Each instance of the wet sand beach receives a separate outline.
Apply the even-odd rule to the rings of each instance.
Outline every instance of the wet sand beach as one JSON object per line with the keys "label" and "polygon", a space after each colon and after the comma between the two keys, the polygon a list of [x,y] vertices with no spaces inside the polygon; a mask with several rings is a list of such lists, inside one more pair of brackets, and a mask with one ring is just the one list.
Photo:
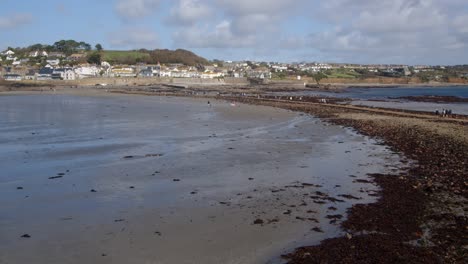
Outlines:
{"label": "wet sand beach", "polygon": [[340,225],[347,233],[343,236],[322,241],[319,245],[313,245],[296,249],[293,253],[282,256],[291,263],[465,263],[468,255],[468,247],[466,233],[468,225],[467,207],[468,184],[466,180],[468,159],[467,117],[459,115],[448,117],[435,116],[433,113],[353,106],[332,103],[324,104],[294,100],[283,100],[252,97],[232,97],[231,100],[263,105],[273,105],[277,107],[313,114],[331,123],[353,128],[365,135],[380,139],[393,150],[403,153],[414,161],[409,170],[397,176],[381,174],[371,175],[372,179],[381,189],[378,193],[379,198],[376,203],[354,205],[348,212],[348,218]]}
{"label": "wet sand beach", "polygon": [[354,205],[375,202],[379,188],[367,174],[397,174],[411,163],[402,155],[374,140],[338,125],[333,125],[306,114],[267,106],[257,106],[220,100],[129,95],[120,95],[90,91],[83,93],[58,92],[9,94],[0,98],[0,194],[2,202],[0,209],[0,263],[281,263],[280,255],[288,253],[300,246],[317,244],[324,239],[344,235],[340,225],[346,219],[347,209]]}

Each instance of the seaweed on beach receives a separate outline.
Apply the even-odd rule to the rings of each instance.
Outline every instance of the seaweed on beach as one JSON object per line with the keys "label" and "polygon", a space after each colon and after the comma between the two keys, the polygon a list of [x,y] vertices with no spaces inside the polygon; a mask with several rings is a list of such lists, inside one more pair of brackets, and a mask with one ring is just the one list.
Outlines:
{"label": "seaweed on beach", "polygon": [[[300,248],[292,253],[283,256],[290,263],[440,263],[463,263],[468,257],[466,234],[468,224],[466,200],[468,196],[468,154],[468,142],[462,137],[442,131],[438,134],[431,124],[458,126],[462,132],[467,123],[466,117],[458,117],[459,121],[438,119],[434,120],[427,113],[407,112],[328,104],[322,104],[298,102],[289,102],[270,99],[230,98],[242,102],[269,105],[312,114],[334,124],[352,128],[365,135],[380,139],[395,152],[402,153],[416,162],[401,176],[387,175],[371,175],[375,183],[381,188],[378,201],[372,204],[361,204],[353,206],[348,212],[348,219],[341,223],[342,228],[353,235],[324,240],[320,245]],[[427,123],[419,124],[412,120],[423,120]]]}

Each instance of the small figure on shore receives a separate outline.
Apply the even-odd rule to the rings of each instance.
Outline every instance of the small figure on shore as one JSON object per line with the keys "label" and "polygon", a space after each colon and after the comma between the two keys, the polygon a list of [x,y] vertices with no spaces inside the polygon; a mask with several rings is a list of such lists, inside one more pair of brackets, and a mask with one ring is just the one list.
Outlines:
{"label": "small figure on shore", "polygon": [[440,114],[438,109],[435,110],[435,115],[439,116],[438,115]]}
{"label": "small figure on shore", "polygon": [[211,104],[209,100],[207,103],[210,108],[211,106]]}

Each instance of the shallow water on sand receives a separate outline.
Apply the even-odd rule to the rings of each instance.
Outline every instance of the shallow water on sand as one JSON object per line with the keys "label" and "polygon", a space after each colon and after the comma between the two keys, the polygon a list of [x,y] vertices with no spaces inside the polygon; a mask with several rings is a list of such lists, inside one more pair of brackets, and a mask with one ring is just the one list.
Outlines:
{"label": "shallow water on sand", "polygon": [[[310,116],[274,108],[243,105],[232,106],[228,102],[212,101],[211,107],[203,100],[161,97],[121,96],[77,96],[48,94],[0,96],[0,252],[0,263],[265,263],[297,246],[313,243],[340,233],[338,225],[342,219],[331,224],[326,215],[343,215],[352,204],[370,202],[376,197],[368,196],[378,189],[372,184],[355,181],[367,179],[366,173],[397,171],[400,158],[385,147],[343,128],[326,124]],[[343,198],[340,194],[351,194],[360,200]],[[325,233],[310,231],[314,227],[320,227]],[[264,224],[252,224],[259,218]],[[26,233],[31,238],[21,238]]]}
{"label": "shallow water on sand", "polygon": [[315,96],[335,97],[342,98],[349,98],[357,100],[387,100],[392,98],[414,96],[452,96],[464,98],[468,98],[468,86],[450,86],[446,87],[442,86],[433,87],[427,86],[422,87],[374,87],[376,88],[368,87],[360,87],[348,88],[342,91],[338,92],[314,91],[306,91],[283,93],[274,93],[277,94],[302,96],[300,95]]}
{"label": "shallow water on sand", "polygon": [[421,111],[434,112],[437,110],[440,112],[444,109],[451,109],[453,114],[468,115],[468,103],[443,103],[421,102],[397,101],[384,102],[378,101],[353,101],[352,104],[357,105],[363,105],[368,106],[389,108],[400,109]]}

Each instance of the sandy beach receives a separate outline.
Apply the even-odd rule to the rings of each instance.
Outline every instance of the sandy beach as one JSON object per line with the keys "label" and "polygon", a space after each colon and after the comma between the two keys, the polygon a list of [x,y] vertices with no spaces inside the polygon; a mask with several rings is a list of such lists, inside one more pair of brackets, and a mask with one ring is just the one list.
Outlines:
{"label": "sandy beach", "polygon": [[396,174],[408,166],[408,160],[374,140],[338,126],[323,122],[309,115],[267,106],[255,106],[210,99],[199,99],[110,94],[99,91],[75,92],[11,93],[0,97],[0,122],[1,162],[0,193],[4,205],[0,209],[0,263],[281,263],[280,255],[288,253],[298,246],[317,244],[322,240],[344,234],[340,226],[352,205],[376,202],[379,187],[369,181],[368,173]]}

